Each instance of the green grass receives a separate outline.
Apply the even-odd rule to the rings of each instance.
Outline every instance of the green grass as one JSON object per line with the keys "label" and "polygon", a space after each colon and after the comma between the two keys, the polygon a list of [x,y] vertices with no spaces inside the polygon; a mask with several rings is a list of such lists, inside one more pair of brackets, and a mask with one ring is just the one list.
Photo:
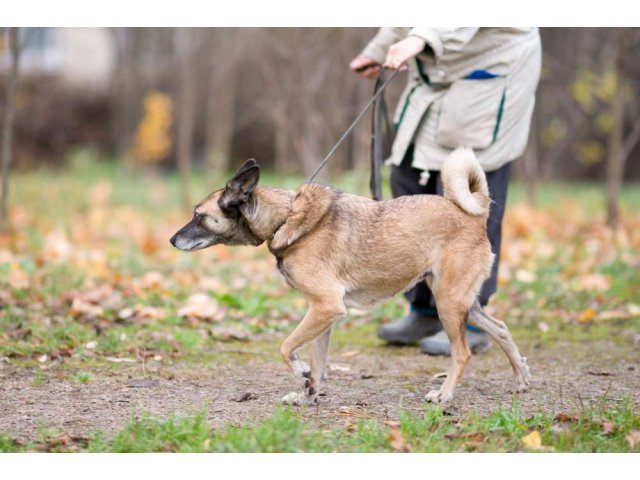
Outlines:
{"label": "green grass", "polygon": [[82,371],[77,373],[74,377],[74,380],[81,384],[86,384],[92,379],[91,374],[87,372]]}
{"label": "green grass", "polygon": [[[421,415],[402,412],[397,423],[381,423],[371,420],[356,420],[344,428],[321,430],[310,427],[304,419],[304,412],[279,408],[269,417],[254,424],[212,430],[208,427],[206,412],[160,419],[147,414],[131,419],[122,430],[108,437],[100,432],[90,438],[61,440],[61,433],[43,430],[35,443],[24,445],[6,436],[0,434],[0,452],[36,450],[47,451],[128,452],[389,452],[401,451],[422,452],[505,452],[530,451],[595,452],[633,452],[625,437],[632,431],[640,429],[640,417],[633,412],[631,402],[626,400],[617,405],[606,408],[592,406],[575,415],[553,418],[541,413],[524,417],[515,402],[511,407],[500,407],[490,415],[482,417],[472,413],[462,418],[450,417],[440,407],[426,406]],[[534,430],[540,433],[542,440],[541,448],[526,448],[521,439]],[[401,438],[400,443],[392,443],[392,434],[395,439]],[[612,425],[609,432],[606,427],[607,422]]]}
{"label": "green grass", "polygon": [[[146,175],[110,161],[97,162],[86,152],[77,152],[69,169],[44,169],[12,175],[11,203],[24,223],[17,228],[16,245],[0,246],[16,254],[14,261],[30,280],[29,288],[10,288],[4,283],[14,264],[0,260],[0,291],[11,299],[0,311],[0,355],[17,366],[31,369],[33,387],[44,388],[53,372],[42,370],[54,358],[67,373],[64,380],[82,385],[100,378],[101,372],[116,365],[104,362],[104,356],[137,358],[140,351],[159,355],[164,362],[199,364],[243,361],[217,351],[220,345],[211,329],[230,326],[252,335],[266,335],[267,340],[252,340],[249,349],[278,357],[278,338],[291,331],[306,309],[299,294],[286,286],[268,262],[266,251],[235,247],[226,259],[211,251],[175,256],[167,241],[170,231],[187,221],[188,214],[181,211],[177,175]],[[612,311],[640,301],[640,274],[637,251],[625,250],[589,263],[598,253],[588,249],[582,236],[568,242],[557,241],[542,228],[531,232],[531,243],[555,241],[553,255],[523,257],[519,266],[536,274],[533,282],[509,281],[496,295],[497,305],[508,312],[505,318],[518,341],[587,343],[603,340],[629,342],[628,330],[640,331],[640,317],[577,322],[575,315],[589,308]],[[391,451],[389,426],[364,419],[351,424],[350,429],[313,430],[298,412],[280,409],[264,422],[209,431],[204,413],[162,420],[149,416],[130,421],[122,431],[109,436],[98,434],[85,441],[62,440],[53,433],[45,433],[32,445],[24,445],[0,434],[0,451],[81,449],[96,451]],[[560,451],[629,451],[624,432],[640,428],[629,402],[612,407],[584,409],[574,421],[561,424],[542,414],[523,419],[516,407],[498,408],[491,416],[453,419],[434,408],[426,408],[422,415],[402,414],[400,418],[402,437],[412,451],[516,451],[522,449],[521,437],[535,428],[541,432],[543,444]],[[377,324],[401,317],[407,308],[403,298],[395,298],[360,316],[347,317],[336,330],[332,342],[336,349],[371,350],[380,343],[375,334]],[[605,196],[604,185],[549,183],[538,189],[538,210],[547,213],[574,206],[587,218],[603,218]],[[70,312],[70,291],[88,291],[107,282],[122,296],[122,306],[106,309],[99,319],[75,318]],[[226,310],[222,322],[188,321],[176,313],[204,277],[215,277],[219,283],[205,291]],[[57,230],[64,232],[75,251],[104,253],[104,270],[45,256],[47,234]],[[612,286],[604,293],[575,289],[576,277],[569,268],[577,264],[588,265],[583,272],[610,276]],[[191,179],[194,202],[225,183],[226,176],[196,171]],[[124,321],[118,318],[119,309],[139,305],[161,307],[167,316],[153,321]],[[334,177],[329,182],[350,192],[367,195],[367,177],[350,173]],[[640,186],[624,185],[620,198],[623,211],[630,213],[640,204]],[[305,179],[262,173],[263,184],[294,189]],[[166,277],[161,289],[145,289],[135,285],[142,275],[153,270]],[[158,244],[156,253],[148,253],[129,229],[145,231]],[[510,187],[509,206],[524,202],[525,187],[516,181]],[[617,425],[611,434],[602,434],[602,418]],[[550,331],[542,334],[537,325],[543,319]],[[107,200],[99,200],[111,188]]]}

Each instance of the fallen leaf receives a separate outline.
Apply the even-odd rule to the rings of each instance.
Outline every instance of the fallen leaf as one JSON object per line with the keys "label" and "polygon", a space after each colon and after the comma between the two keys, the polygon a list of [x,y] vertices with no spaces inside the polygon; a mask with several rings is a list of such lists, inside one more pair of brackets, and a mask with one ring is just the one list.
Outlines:
{"label": "fallen leaf", "polygon": [[11,288],[16,290],[20,290],[29,288],[30,284],[29,275],[23,271],[19,264],[13,262],[10,267],[9,272],[7,276],[7,282]]}
{"label": "fallen leaf", "polygon": [[610,289],[612,280],[610,276],[599,274],[587,274],[580,277],[580,283],[581,287],[585,290],[597,291],[604,292]]}
{"label": "fallen leaf", "polygon": [[356,356],[360,354],[360,351],[356,350],[354,351],[350,351],[344,352],[340,355],[343,357],[352,357]]}
{"label": "fallen leaf", "polygon": [[532,432],[522,438],[522,443],[525,448],[534,449],[540,449],[542,446],[542,441],[540,433],[536,430],[533,430]]}
{"label": "fallen leaf", "polygon": [[585,323],[591,321],[596,318],[597,314],[597,313],[593,308],[589,307],[580,313],[578,320],[581,323]]}
{"label": "fallen leaf", "polygon": [[147,322],[165,319],[167,315],[166,311],[160,307],[147,306],[141,305],[136,305],[135,307],[122,309],[118,314],[119,319],[134,322]]}
{"label": "fallen leaf", "polygon": [[145,289],[156,289],[161,287],[164,281],[164,276],[160,272],[154,271],[149,271],[142,276],[140,280],[141,286]]}
{"label": "fallen leaf", "polygon": [[577,417],[572,415],[570,415],[563,413],[559,413],[554,417],[554,421],[564,423],[573,422],[577,421]]}
{"label": "fallen leaf", "polygon": [[612,434],[615,428],[613,423],[608,421],[603,421],[602,424],[602,432],[606,435]]}
{"label": "fallen leaf", "polygon": [[246,341],[250,339],[249,333],[239,328],[234,327],[222,326],[218,326],[220,327],[215,327],[210,330],[210,334],[215,340],[224,341]]}
{"label": "fallen leaf", "polygon": [[68,294],[71,300],[78,299],[84,302],[101,306],[107,309],[117,309],[122,303],[122,294],[116,290],[109,283],[105,283],[97,287],[83,291],[73,291]]}
{"label": "fallen leaf", "polygon": [[640,316],[640,306],[631,303],[626,305],[628,311],[630,315],[635,316]]}
{"label": "fallen leaf", "polygon": [[340,406],[337,412],[339,414],[337,415],[346,416],[354,416],[356,415],[349,407],[345,406]]}
{"label": "fallen leaf", "polygon": [[635,449],[636,445],[640,445],[640,431],[632,431],[627,435],[626,434],[625,439],[629,445],[631,449]]}
{"label": "fallen leaf", "polygon": [[537,280],[537,275],[533,272],[532,272],[528,270],[520,269],[516,271],[515,277],[519,282],[526,283],[532,283]]}
{"label": "fallen leaf", "polygon": [[65,259],[69,257],[73,251],[73,248],[71,244],[68,240],[64,232],[60,230],[56,230],[46,235],[44,240],[43,257],[47,260],[56,260]]}
{"label": "fallen leaf", "polygon": [[403,438],[399,424],[391,426],[390,436],[389,441],[390,441],[390,445],[394,450],[404,452],[408,452],[410,451]]}
{"label": "fallen leaf", "polygon": [[23,328],[25,327],[17,326],[19,327],[8,331],[7,334],[8,337],[15,340],[21,340],[26,338],[31,335],[32,332],[30,328]]}
{"label": "fallen leaf", "polygon": [[330,371],[343,372],[347,372],[351,370],[351,368],[347,366],[335,364],[329,364],[328,368]]}
{"label": "fallen leaf", "polygon": [[463,445],[469,448],[476,448],[486,443],[487,435],[482,432],[468,432],[460,436],[466,440]]}
{"label": "fallen leaf", "polygon": [[224,318],[226,310],[221,307],[219,303],[208,295],[203,293],[197,293],[190,296],[186,304],[177,311],[178,316],[197,320],[222,321]]}
{"label": "fallen leaf", "polygon": [[93,319],[100,317],[104,315],[104,311],[103,307],[85,301],[79,298],[75,298],[72,303],[70,311],[71,315],[77,318]]}
{"label": "fallen leaf", "polygon": [[247,392],[235,398],[232,398],[232,401],[239,402],[243,402],[251,400],[254,400],[258,398],[257,395],[251,392]]}
{"label": "fallen leaf", "polygon": [[132,358],[128,358],[112,357],[106,356],[108,357],[104,357],[103,356],[104,360],[114,363],[136,363],[137,360]]}

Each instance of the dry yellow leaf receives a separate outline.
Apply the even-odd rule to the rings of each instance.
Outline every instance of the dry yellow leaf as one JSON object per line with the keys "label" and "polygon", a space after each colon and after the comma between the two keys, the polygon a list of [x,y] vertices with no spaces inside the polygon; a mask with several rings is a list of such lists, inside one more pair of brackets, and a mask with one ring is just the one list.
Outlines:
{"label": "dry yellow leaf", "polygon": [[593,308],[589,307],[580,313],[578,320],[579,322],[583,323],[591,321],[595,319],[597,315],[597,313]]}
{"label": "dry yellow leaf", "polygon": [[542,441],[540,433],[536,429],[530,433],[522,438],[522,442],[524,447],[530,449],[540,449],[542,446]]}
{"label": "dry yellow leaf", "polygon": [[399,425],[392,425],[391,429],[389,441],[390,441],[390,445],[394,450],[402,452],[409,452],[409,448],[406,444],[402,435]]}
{"label": "dry yellow leaf", "polygon": [[583,275],[580,279],[580,284],[584,290],[598,291],[603,292],[609,290],[611,286],[612,281],[611,277],[607,275],[595,274],[589,274]]}
{"label": "dry yellow leaf", "polygon": [[9,272],[7,276],[7,282],[11,288],[18,290],[22,289],[26,289],[30,287],[30,283],[29,276],[17,263],[12,263]]}
{"label": "dry yellow leaf", "polygon": [[523,269],[519,269],[518,271],[517,269],[515,276],[516,280],[517,280],[523,283],[532,283],[536,281],[537,277],[535,273],[531,271]]}

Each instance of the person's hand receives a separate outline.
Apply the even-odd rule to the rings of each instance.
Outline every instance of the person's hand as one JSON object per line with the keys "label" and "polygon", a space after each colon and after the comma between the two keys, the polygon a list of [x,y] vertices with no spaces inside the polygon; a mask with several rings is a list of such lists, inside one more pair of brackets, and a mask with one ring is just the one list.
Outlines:
{"label": "person's hand", "polygon": [[398,69],[403,70],[407,68],[405,62],[423,51],[427,43],[422,39],[416,36],[409,36],[404,39],[394,44],[389,47],[385,61],[384,66],[393,69]]}
{"label": "person's hand", "polygon": [[360,54],[349,63],[349,68],[367,78],[371,79],[375,79],[378,75],[382,67],[379,63],[367,56],[362,54]]}

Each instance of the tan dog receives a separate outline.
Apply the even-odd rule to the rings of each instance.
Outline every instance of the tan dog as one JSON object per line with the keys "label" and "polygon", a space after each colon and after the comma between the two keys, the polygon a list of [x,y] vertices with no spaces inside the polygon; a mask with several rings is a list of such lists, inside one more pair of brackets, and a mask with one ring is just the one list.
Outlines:
{"label": "tan dog", "polygon": [[[423,195],[405,196],[388,201],[378,202],[318,184],[303,184],[297,193],[258,185],[259,167],[253,159],[246,161],[224,188],[216,191],[195,207],[193,219],[172,237],[171,242],[176,248],[186,251],[199,250],[215,244],[238,245],[259,245],[266,242],[288,284],[302,292],[309,305],[307,313],[281,347],[281,355],[296,377],[302,380],[303,389],[284,396],[283,402],[293,404],[315,402],[321,380],[325,377],[328,347],[332,326],[345,315],[347,307],[365,308],[408,289],[420,281],[427,281],[435,297],[440,319],[451,342],[452,360],[446,379],[441,388],[427,393],[426,400],[434,402],[448,402],[470,356],[465,334],[465,321],[486,331],[502,348],[508,357],[516,377],[518,391],[525,391],[531,379],[525,359],[520,354],[505,324],[485,313],[475,299],[490,271],[493,257],[485,229],[490,201],[485,177],[471,149],[458,149],[449,156],[441,170],[445,196]],[[299,348],[311,341],[311,369],[299,357]]]}

